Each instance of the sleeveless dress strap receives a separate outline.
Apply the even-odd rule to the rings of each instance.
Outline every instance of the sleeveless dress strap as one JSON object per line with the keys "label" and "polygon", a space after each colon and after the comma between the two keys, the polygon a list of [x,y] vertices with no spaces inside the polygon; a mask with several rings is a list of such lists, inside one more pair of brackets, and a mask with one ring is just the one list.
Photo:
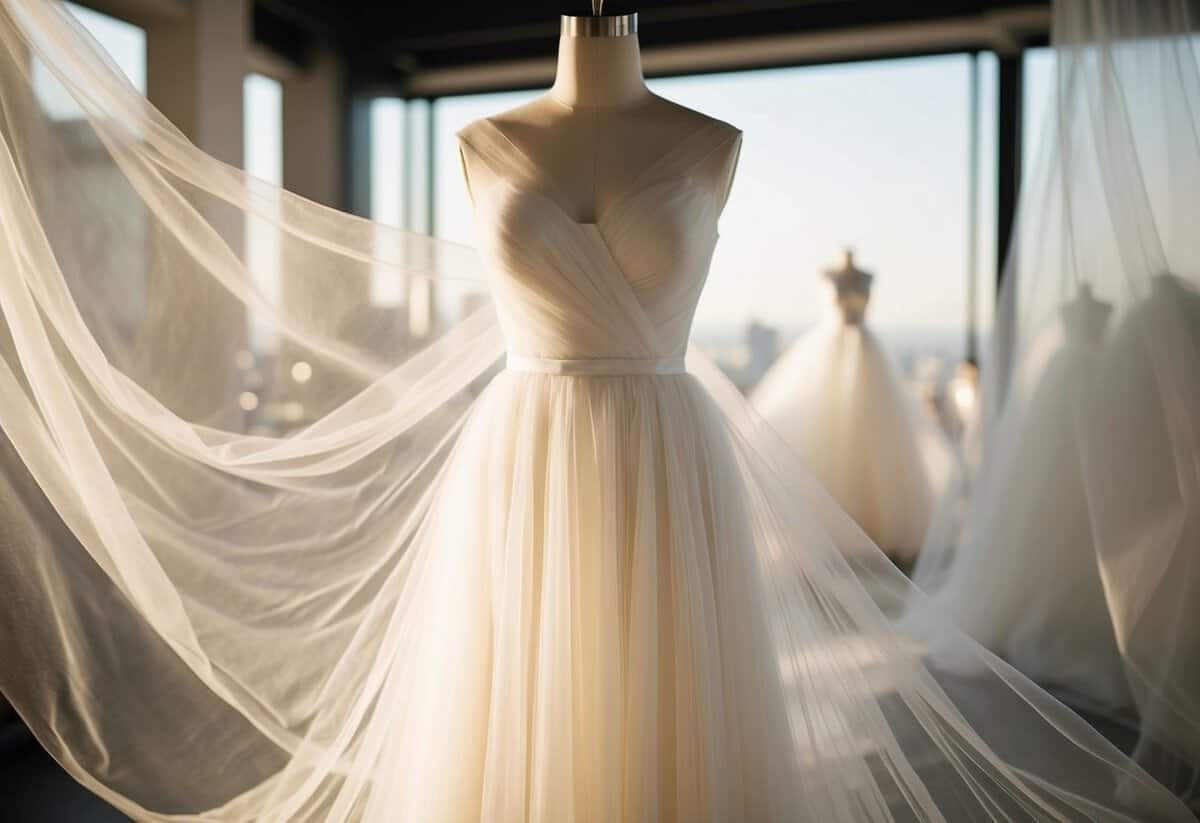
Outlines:
{"label": "sleeveless dress strap", "polygon": [[721,152],[731,152],[724,168],[724,176],[713,189],[719,211],[723,208],[729,194],[740,153],[742,131],[720,120],[710,120],[686,137],[671,150],[639,175],[639,179],[631,188],[643,187],[656,180],[691,174]]}
{"label": "sleeveless dress strap", "polygon": [[498,127],[487,118],[482,118],[471,123],[455,134],[461,146],[465,146],[477,157],[484,162],[492,173],[501,178],[518,178],[526,182],[538,181],[538,166],[527,154]]}
{"label": "sleeveless dress strap", "polygon": [[687,174],[700,165],[715,152],[742,134],[739,130],[719,120],[709,120],[686,135],[636,176],[632,185],[634,188],[644,185],[652,180]]}

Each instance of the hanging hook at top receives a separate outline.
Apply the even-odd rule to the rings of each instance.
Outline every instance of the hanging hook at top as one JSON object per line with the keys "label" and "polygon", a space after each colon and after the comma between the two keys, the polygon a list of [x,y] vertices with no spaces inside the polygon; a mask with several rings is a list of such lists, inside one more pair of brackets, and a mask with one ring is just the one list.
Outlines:
{"label": "hanging hook at top", "polygon": [[603,0],[592,0],[591,4],[593,16],[601,16],[602,12]]}

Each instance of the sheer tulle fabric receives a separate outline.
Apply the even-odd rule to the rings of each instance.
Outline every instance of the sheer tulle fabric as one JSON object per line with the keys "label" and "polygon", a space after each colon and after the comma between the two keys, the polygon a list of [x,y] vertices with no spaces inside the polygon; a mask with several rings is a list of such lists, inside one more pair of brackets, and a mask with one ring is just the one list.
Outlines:
{"label": "sheer tulle fabric", "polygon": [[1200,42],[1194,32],[1200,9],[1195,2],[1098,2],[1056,5],[1054,86],[1034,175],[1024,188],[992,349],[984,370],[985,424],[979,433],[983,465],[945,502],[915,578],[976,637],[1026,672],[1112,714],[1130,714],[1141,727],[1136,758],[1200,810],[1200,480],[1200,294],[1200,243],[1193,225],[1200,208]]}
{"label": "sheer tulle fabric", "polygon": [[[1075,307],[1096,315],[1080,324],[1072,322],[1078,313],[1064,310],[1063,322],[1049,328],[1041,345],[1047,360],[1033,368],[1038,383],[1022,398],[1029,408],[1008,412],[1001,424],[1021,420],[1021,432],[1001,431],[1011,447],[993,455],[974,490],[976,507],[970,511],[952,566],[937,570],[923,557],[918,568],[920,580],[932,588],[939,603],[951,609],[963,629],[1038,682],[1069,692],[1075,699],[1118,716],[1132,705],[1132,697],[1112,625],[1102,617],[1108,612],[1102,581],[1091,547],[1093,528],[1080,468],[1082,457],[1074,429],[1081,389],[1095,380],[1102,365],[1091,344],[1103,331],[1107,313],[1102,304],[1081,301]],[[1030,466],[1041,466],[1043,472],[1030,476]]]}
{"label": "sheer tulle fabric", "polygon": [[[601,224],[577,224],[521,184],[521,157],[493,151],[486,125],[462,135],[475,160],[496,164],[503,184],[475,192],[482,251],[496,301],[434,338],[405,340],[370,305],[371,277],[472,277],[482,267],[467,250],[396,232],[315,206],[247,178],[194,150],[109,67],[59,4],[5,0],[0,15],[3,150],[0,154],[0,427],[4,432],[0,503],[0,688],[47,749],[80,781],[138,820],[603,821],[1188,820],[1186,809],[1067,710],[929,612],[915,641],[890,621],[918,597],[711,365],[693,354],[685,375],[577,376],[508,370],[488,380],[504,351],[538,361],[679,358],[714,244],[722,196],[685,172],[735,136],[719,124],[679,144]],[[264,403],[296,413],[246,419],[238,364],[251,327],[274,332],[276,365],[309,364],[311,381],[257,385]],[[275,301],[262,294],[244,235],[262,223],[274,229],[282,287]],[[50,120],[31,85],[31,61],[40,60],[79,105],[79,118]],[[652,245],[670,220],[674,246]]]}

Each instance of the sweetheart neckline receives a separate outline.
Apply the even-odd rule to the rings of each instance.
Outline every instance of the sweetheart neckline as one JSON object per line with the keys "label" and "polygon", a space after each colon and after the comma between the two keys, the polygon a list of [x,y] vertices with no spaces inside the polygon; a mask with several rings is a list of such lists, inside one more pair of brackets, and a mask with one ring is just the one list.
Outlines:
{"label": "sweetheart neckline", "polygon": [[[689,173],[677,178],[661,180],[646,186],[631,188],[627,193],[623,194],[600,213],[595,221],[578,221],[556,200],[551,196],[534,188],[521,187],[513,178],[496,177],[498,183],[506,186],[523,195],[532,196],[546,202],[567,222],[578,227],[591,227],[600,230],[602,225],[607,221],[610,213],[617,210],[628,202],[649,191],[658,185],[673,184],[683,184],[689,187],[704,191],[704,187]],[[492,186],[484,196],[486,198],[490,196]]]}
{"label": "sweetheart neckline", "polygon": [[[706,134],[728,124],[718,120],[709,120],[674,143],[634,176],[629,186],[615,198],[612,203],[591,221],[577,220],[569,210],[552,194],[533,188],[521,189],[508,176],[497,173],[497,179],[524,193],[532,194],[550,202],[566,220],[577,226],[592,226],[598,229],[606,221],[608,213],[657,184],[642,186],[642,181],[688,146]],[[533,159],[508,134],[488,117],[484,117],[474,122],[483,124],[487,131],[502,139],[524,163],[533,165]],[[689,170],[673,181],[662,180],[658,182],[684,182],[702,189]],[[457,138],[478,152],[466,137],[466,127],[455,134]],[[735,128],[729,139],[737,139],[743,133]],[[711,152],[723,143],[708,147]]]}

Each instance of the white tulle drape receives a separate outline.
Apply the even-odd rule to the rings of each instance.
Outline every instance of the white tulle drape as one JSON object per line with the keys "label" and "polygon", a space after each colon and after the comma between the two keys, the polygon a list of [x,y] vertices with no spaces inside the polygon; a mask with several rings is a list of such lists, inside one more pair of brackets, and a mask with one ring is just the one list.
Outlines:
{"label": "white tulle drape", "polygon": [[1200,6],[1189,0],[1113,1],[1054,4],[1054,83],[1043,135],[1036,135],[1034,175],[1024,183],[991,352],[984,370],[983,465],[946,500],[915,578],[976,637],[1043,684],[1061,689],[1079,703],[1137,724],[1137,760],[1200,809],[1200,371],[1200,95]]}
{"label": "white tulle drape", "polygon": [[[0,192],[0,397],[0,425],[5,435],[0,637],[4,692],[52,754],[85,783],[136,816],[220,808],[219,819],[249,819],[277,807],[279,819],[299,819],[332,770],[353,770],[352,750],[376,682],[387,667],[387,622],[404,608],[405,554],[428,506],[428,492],[475,392],[470,384],[496,363],[504,347],[488,306],[437,340],[407,340],[369,304],[371,278],[483,278],[475,252],[345,215],[280,191],[200,153],[129,85],[60,3],[6,2],[0,10]],[[76,107],[69,117],[50,117],[39,101],[48,80]],[[247,233],[272,231],[275,256],[248,255]],[[249,329],[268,328],[279,341],[273,352],[250,352]],[[255,283],[272,274],[282,278],[279,300],[271,304]],[[302,386],[289,378],[290,363],[306,363],[312,375]],[[253,393],[260,415],[248,414],[245,393]],[[298,410],[267,418],[268,408]]]}
{"label": "white tulle drape", "polygon": [[[746,821],[1188,821],[1183,805],[1070,712],[935,613],[704,358],[689,353],[686,373],[582,377],[493,371],[506,344],[488,305],[433,338],[408,336],[370,305],[371,277],[484,279],[472,251],[374,225],[300,200],[204,156],[130,88],[57,2],[2,0],[0,29],[0,689],[48,751],[79,781],[137,820],[240,821]],[[577,341],[640,348],[656,337],[651,314],[600,247],[600,227],[578,224],[523,246],[493,231],[498,294]],[[274,303],[255,287],[264,261],[244,250],[253,225],[274,227],[281,287]],[[54,119],[42,109],[30,68],[39,60],[78,106],[78,117]],[[691,185],[677,193],[715,231],[714,207]],[[249,328],[273,330],[278,349],[246,353]],[[658,292],[667,321],[682,330],[677,304]],[[611,332],[633,320],[641,337]],[[551,258],[562,272],[529,268]]]}

